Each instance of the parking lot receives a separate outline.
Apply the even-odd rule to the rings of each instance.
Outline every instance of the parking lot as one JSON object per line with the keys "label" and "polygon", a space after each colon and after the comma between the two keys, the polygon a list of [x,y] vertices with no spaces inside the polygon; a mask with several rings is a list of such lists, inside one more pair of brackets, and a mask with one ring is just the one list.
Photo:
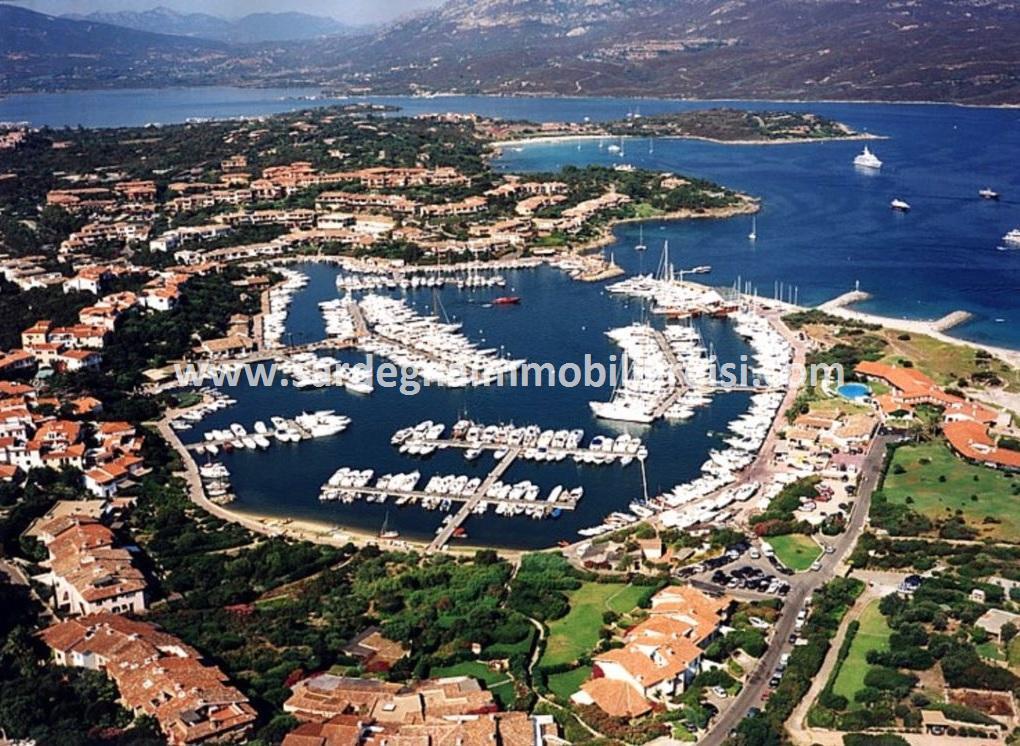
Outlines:
{"label": "parking lot", "polygon": [[744,591],[748,593],[784,597],[789,593],[790,584],[786,578],[793,573],[772,557],[764,557],[760,550],[746,542],[731,547],[723,555],[680,569],[674,573],[677,578],[687,580],[708,590],[734,592]]}

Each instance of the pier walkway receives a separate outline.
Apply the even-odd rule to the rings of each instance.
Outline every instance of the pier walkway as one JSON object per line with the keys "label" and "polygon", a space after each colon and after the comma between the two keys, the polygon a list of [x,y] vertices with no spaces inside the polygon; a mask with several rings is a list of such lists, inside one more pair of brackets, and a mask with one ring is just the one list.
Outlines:
{"label": "pier walkway", "polygon": [[652,329],[652,335],[669,365],[675,384],[671,393],[653,410],[653,418],[657,420],[663,416],[690,388],[684,367],[677,357],[665,336],[659,329]]}
{"label": "pier walkway", "polygon": [[361,339],[370,336],[371,333],[366,320],[359,304],[356,301],[350,300],[349,305],[351,319],[355,332],[355,339]]}
{"label": "pier walkway", "polygon": [[[433,553],[442,549],[452,537],[455,532],[470,516],[482,500],[490,501],[485,495],[491,487],[510,467],[521,452],[521,448],[512,448],[489,474],[476,491],[465,500],[461,507],[443,527],[440,532],[427,547],[426,552]],[[501,500],[497,499],[492,502],[502,502],[525,503],[531,507],[541,503],[537,501]],[[557,504],[544,503],[553,507],[566,507],[573,510],[573,504],[561,506]]]}

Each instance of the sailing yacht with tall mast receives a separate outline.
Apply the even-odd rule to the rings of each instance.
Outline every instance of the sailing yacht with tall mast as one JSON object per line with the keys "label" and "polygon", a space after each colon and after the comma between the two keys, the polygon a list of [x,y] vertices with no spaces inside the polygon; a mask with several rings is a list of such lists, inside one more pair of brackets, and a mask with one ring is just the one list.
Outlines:
{"label": "sailing yacht with tall mast", "polygon": [[748,236],[748,239],[752,242],[756,241],[757,239],[756,214],[755,216],[752,216],[752,227],[751,231]]}
{"label": "sailing yacht with tall mast", "polygon": [[634,251],[646,251],[647,247],[644,242],[643,235],[643,224],[639,224],[639,241],[634,247]]}

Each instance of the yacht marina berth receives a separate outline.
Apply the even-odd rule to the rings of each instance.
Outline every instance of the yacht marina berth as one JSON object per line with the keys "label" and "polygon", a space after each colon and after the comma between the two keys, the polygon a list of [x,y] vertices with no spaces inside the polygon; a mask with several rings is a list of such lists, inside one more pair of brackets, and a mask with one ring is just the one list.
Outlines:
{"label": "yacht marina berth", "polygon": [[228,396],[217,389],[210,387],[203,387],[194,392],[201,395],[202,399],[199,403],[187,408],[177,410],[175,415],[169,422],[170,427],[176,431],[184,431],[189,430],[195,425],[211,414],[236,404],[236,399]]}
{"label": "yacht marina berth", "polygon": [[[328,330],[344,336],[353,333],[358,349],[389,359],[405,369],[412,369],[426,382],[454,388],[483,385],[503,380],[526,361],[502,356],[500,351],[493,348],[481,349],[461,332],[461,324],[436,315],[424,316],[403,301],[374,293],[363,296],[358,302],[349,298],[338,303],[327,302],[322,307]],[[443,312],[437,295],[435,311]]]}
{"label": "yacht marina berth", "polygon": [[295,270],[282,267],[277,270],[284,277],[284,281],[270,289],[268,294],[269,308],[267,312],[262,314],[262,327],[263,345],[268,348],[277,348],[281,346],[285,330],[287,315],[287,310],[294,294],[306,286],[308,282],[308,276]]}
{"label": "yacht marina berth", "polygon": [[647,457],[647,449],[637,437],[624,433],[617,436],[597,435],[591,438],[587,446],[583,445],[584,431],[580,429],[566,430],[543,429],[536,425],[516,426],[511,424],[485,425],[463,419],[455,423],[447,439],[442,437],[446,427],[442,424],[426,420],[414,426],[400,429],[391,437],[391,444],[398,447],[400,453],[415,456],[428,456],[439,450],[450,448],[462,449],[467,460],[474,460],[484,451],[491,451],[497,460],[502,460],[512,452],[516,458],[539,462],[559,462],[569,458],[579,464],[602,465],[617,462],[624,466]]}
{"label": "yacht marina berth", "polygon": [[261,450],[269,447],[273,440],[282,443],[295,443],[310,438],[328,437],[343,432],[350,425],[351,419],[346,416],[337,414],[332,410],[322,410],[311,412],[305,412],[291,419],[275,416],[269,417],[270,426],[263,421],[254,422],[251,432],[241,423],[234,423],[224,429],[212,429],[204,433],[204,441],[186,445],[188,449],[200,454],[205,453],[216,455],[220,450],[229,451],[246,449]]}

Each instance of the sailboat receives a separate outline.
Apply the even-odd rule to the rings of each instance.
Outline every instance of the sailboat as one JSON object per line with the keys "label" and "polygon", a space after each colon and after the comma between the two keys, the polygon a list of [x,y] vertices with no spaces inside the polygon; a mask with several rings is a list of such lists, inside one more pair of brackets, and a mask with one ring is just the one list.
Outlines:
{"label": "sailboat", "polygon": [[647,247],[644,242],[643,237],[643,224],[639,226],[639,242],[634,248],[635,251],[646,251]]}
{"label": "sailboat", "polygon": [[383,539],[394,539],[398,538],[400,534],[397,530],[391,529],[388,526],[389,511],[387,511],[385,515],[383,524],[380,530],[379,537]]}
{"label": "sailboat", "polygon": [[748,239],[753,242],[757,240],[756,220],[756,216],[752,216],[752,227],[751,231],[748,236]]}
{"label": "sailboat", "polygon": [[649,142],[649,149],[648,153],[653,155],[654,151],[654,139],[650,139]]}

